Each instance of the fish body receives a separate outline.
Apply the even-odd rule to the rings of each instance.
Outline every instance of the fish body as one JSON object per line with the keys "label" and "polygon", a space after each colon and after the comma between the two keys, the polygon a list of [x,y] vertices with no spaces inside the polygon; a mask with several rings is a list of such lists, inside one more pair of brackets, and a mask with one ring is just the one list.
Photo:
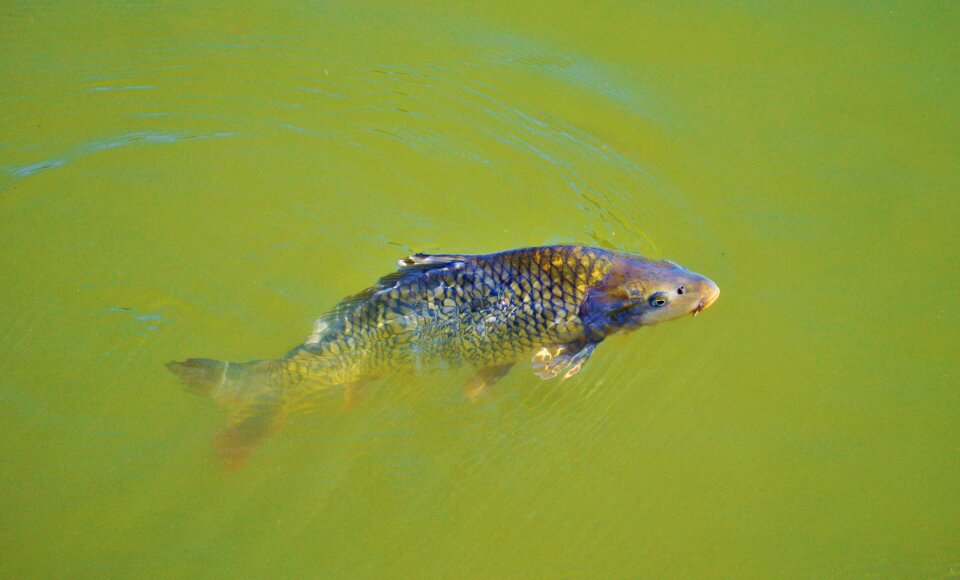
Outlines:
{"label": "fish body", "polygon": [[566,245],[519,249],[483,255],[413,255],[398,261],[400,268],[361,293],[346,298],[317,320],[308,339],[281,359],[238,364],[194,358],[167,365],[195,392],[208,395],[234,410],[224,445],[244,457],[254,442],[268,433],[285,408],[317,391],[344,384],[348,395],[360,386],[399,371],[469,366],[477,370],[467,387],[472,399],[507,372],[518,360],[532,355],[534,372],[542,378],[576,375],[600,342],[612,334],[701,311],[715,301],[720,291],[712,281],[670,262],[605,249]]}

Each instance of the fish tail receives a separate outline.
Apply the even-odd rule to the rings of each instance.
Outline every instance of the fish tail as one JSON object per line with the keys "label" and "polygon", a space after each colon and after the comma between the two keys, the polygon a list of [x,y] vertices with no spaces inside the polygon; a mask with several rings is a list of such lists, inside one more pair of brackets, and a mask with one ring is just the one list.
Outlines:
{"label": "fish tail", "polygon": [[284,419],[285,383],[289,377],[284,371],[283,360],[236,363],[207,359],[188,359],[181,362],[172,361],[166,365],[171,372],[179,377],[188,392],[209,398],[229,410],[230,418],[227,426],[219,432],[214,441],[215,454],[224,470],[232,471],[241,467],[258,443],[276,431]]}

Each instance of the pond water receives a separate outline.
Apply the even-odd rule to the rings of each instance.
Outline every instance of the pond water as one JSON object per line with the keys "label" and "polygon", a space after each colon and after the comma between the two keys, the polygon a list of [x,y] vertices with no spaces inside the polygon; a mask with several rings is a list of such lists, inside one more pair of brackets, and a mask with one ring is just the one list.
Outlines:
{"label": "pond water", "polygon": [[[0,304],[1,570],[6,577],[902,577],[960,576],[960,366],[958,360],[960,225],[959,5],[933,2],[807,3],[431,3],[405,7],[385,2],[228,3],[200,2],[9,2],[0,13]],[[334,398],[290,419],[237,473],[222,473],[211,457],[211,438],[224,422],[222,410],[183,391],[163,363],[195,355],[238,361],[279,356],[305,339],[317,315],[394,269],[396,260],[414,251],[475,253],[570,241],[670,258],[717,281],[724,295],[705,313],[606,341],[577,378],[542,382],[524,362],[475,405],[461,391],[462,373],[440,372],[382,381],[348,414]]]}

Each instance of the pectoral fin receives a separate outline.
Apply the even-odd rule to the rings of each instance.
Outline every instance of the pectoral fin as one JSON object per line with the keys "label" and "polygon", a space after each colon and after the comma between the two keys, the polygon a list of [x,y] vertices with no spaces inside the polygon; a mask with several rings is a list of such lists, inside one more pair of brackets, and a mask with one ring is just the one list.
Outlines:
{"label": "pectoral fin", "polygon": [[543,347],[534,354],[532,361],[532,366],[535,374],[544,380],[552,378],[563,372],[562,380],[565,380],[579,373],[583,366],[595,350],[598,343],[594,342],[588,342],[583,344],[571,343],[564,345]]}
{"label": "pectoral fin", "polygon": [[471,401],[475,402],[481,398],[488,388],[508,373],[513,366],[513,363],[505,365],[486,367],[477,370],[475,374],[468,379],[464,386],[464,392]]}

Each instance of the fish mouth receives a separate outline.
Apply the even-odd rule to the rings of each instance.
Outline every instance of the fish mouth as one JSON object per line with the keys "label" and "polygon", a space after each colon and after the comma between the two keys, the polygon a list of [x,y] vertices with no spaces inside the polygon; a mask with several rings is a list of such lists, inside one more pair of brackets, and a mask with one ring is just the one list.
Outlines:
{"label": "fish mouth", "polygon": [[696,307],[692,310],[691,314],[694,318],[695,317],[706,307],[704,301],[700,301]]}
{"label": "fish mouth", "polygon": [[691,314],[694,318],[702,311],[710,306],[718,299],[720,292],[719,288],[714,284],[711,283],[712,291],[710,295],[700,300],[696,307],[692,310]]}

